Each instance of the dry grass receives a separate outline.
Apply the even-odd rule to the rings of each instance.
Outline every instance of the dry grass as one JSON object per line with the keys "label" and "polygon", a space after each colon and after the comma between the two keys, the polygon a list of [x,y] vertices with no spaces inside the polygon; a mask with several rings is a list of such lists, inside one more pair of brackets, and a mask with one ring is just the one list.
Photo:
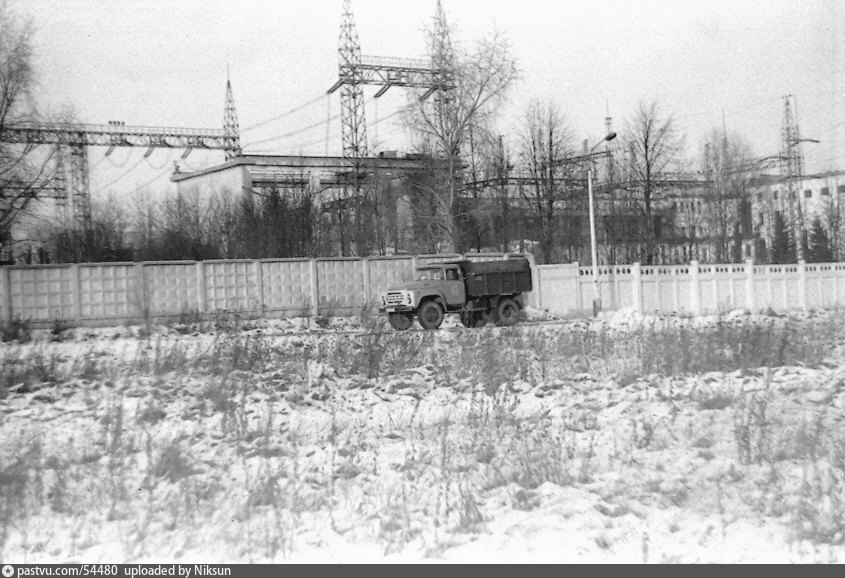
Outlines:
{"label": "dry grass", "polygon": [[[364,312],[361,334],[322,334],[307,343],[246,332],[235,321],[150,335],[130,358],[101,356],[93,350],[70,360],[56,347],[33,343],[15,363],[4,363],[0,389],[6,397],[44,393],[43,405],[67,396],[82,401],[79,430],[70,437],[55,437],[50,423],[33,421],[31,430],[8,439],[0,460],[0,547],[37,553],[50,538],[36,536],[36,521],[49,512],[66,528],[101,524],[122,536],[122,561],[141,561],[158,552],[190,552],[204,541],[219,544],[222,559],[286,559],[327,529],[353,542],[374,536],[384,555],[411,550],[441,556],[460,536],[488,532],[490,497],[506,491],[509,507],[523,513],[543,508],[542,487],[604,486],[607,517],[623,517],[632,498],[682,509],[697,500],[744,506],[784,523],[796,541],[841,545],[845,512],[845,450],[828,416],[794,417],[762,372],[756,391],[740,391],[729,386],[674,389],[672,377],[712,372],[753,372],[781,366],[817,366],[828,360],[842,319],[765,321],[754,326],[722,324],[704,330],[650,326],[625,334],[600,326],[488,328],[447,334],[383,332],[383,321]],[[684,451],[704,465],[719,458],[734,463],[731,470],[705,489],[661,476],[660,461],[671,450]],[[596,395],[601,378],[623,391],[650,379],[642,397],[674,409],[661,418],[642,413],[612,422],[602,416],[614,406]],[[348,406],[347,389],[364,390],[388,383],[402,397],[402,409],[376,431],[361,412]],[[538,398],[573,395],[580,404],[526,411],[519,400],[526,391]],[[454,406],[438,407],[423,387],[453,391]],[[99,538],[59,529],[81,553]],[[308,412],[323,421],[317,429],[301,429],[295,418]],[[620,488],[606,481],[626,475],[630,484]],[[184,527],[203,528],[201,536],[177,531]],[[596,543],[609,550],[612,541],[603,533]]]}

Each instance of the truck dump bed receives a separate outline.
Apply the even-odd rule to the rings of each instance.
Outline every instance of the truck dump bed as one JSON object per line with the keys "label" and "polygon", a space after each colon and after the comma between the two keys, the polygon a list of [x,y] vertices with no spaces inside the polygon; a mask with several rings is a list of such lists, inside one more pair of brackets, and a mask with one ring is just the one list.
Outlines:
{"label": "truck dump bed", "polygon": [[459,264],[466,280],[466,287],[467,297],[477,297],[495,295],[511,295],[526,292],[532,290],[532,278],[530,266],[528,259],[522,258],[514,258],[504,260],[477,262],[464,261]]}

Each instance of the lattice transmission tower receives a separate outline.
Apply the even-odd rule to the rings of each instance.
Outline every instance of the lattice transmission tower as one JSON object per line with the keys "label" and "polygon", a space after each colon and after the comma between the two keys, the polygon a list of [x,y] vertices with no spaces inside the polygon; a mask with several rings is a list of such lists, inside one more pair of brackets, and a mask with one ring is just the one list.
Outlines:
{"label": "lattice transmission tower", "polygon": [[790,222],[798,260],[804,260],[804,223],[801,197],[801,179],[803,171],[803,158],[800,147],[801,142],[797,120],[793,113],[793,102],[794,96],[787,94],[784,98],[784,108],[780,162],[780,175],[785,185],[787,198],[788,215]]}
{"label": "lattice transmission tower", "polygon": [[[454,104],[453,91],[448,88],[454,87],[455,55],[451,37],[451,33],[441,1],[437,0],[433,29],[430,39],[431,63],[433,70],[436,90],[435,99],[435,105],[439,119],[448,119],[453,117],[449,113]],[[459,151],[443,151],[444,153],[457,155]]]}
{"label": "lattice transmission tower", "polygon": [[238,119],[229,74],[227,66],[227,78],[224,117],[224,127],[225,139],[227,147],[224,150],[224,156],[227,161],[236,156],[240,155],[242,151],[240,144]]}
{"label": "lattice transmission tower", "polygon": [[369,156],[367,139],[363,88],[364,80],[362,68],[362,57],[360,43],[349,0],[344,0],[339,45],[339,79],[329,93],[341,87],[341,111],[343,157],[356,158]]}

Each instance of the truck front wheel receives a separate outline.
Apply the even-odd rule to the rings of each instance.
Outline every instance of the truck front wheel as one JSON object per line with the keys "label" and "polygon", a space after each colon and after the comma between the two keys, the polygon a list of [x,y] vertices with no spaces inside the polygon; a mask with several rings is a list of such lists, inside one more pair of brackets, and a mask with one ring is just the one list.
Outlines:
{"label": "truck front wheel", "polygon": [[388,316],[389,323],[394,329],[402,331],[409,329],[413,322],[413,318],[410,313],[400,312],[391,312]]}
{"label": "truck front wheel", "polygon": [[444,310],[439,304],[433,301],[425,301],[420,307],[417,314],[420,325],[425,329],[436,329],[440,327],[444,318]]}
{"label": "truck front wheel", "polygon": [[496,321],[499,326],[512,326],[518,321],[519,307],[513,299],[505,298],[500,301],[496,309]]}

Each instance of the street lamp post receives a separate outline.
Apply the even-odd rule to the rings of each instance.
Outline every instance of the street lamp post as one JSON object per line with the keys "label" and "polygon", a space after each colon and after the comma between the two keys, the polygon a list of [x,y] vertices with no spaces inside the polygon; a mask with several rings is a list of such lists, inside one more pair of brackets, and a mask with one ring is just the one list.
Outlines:
{"label": "street lamp post", "polygon": [[[592,271],[593,295],[593,316],[597,316],[601,308],[601,298],[598,280],[597,245],[596,240],[595,212],[592,185],[592,163],[590,162],[587,173],[588,195],[590,226],[591,249]],[[590,155],[600,145],[604,142],[613,140],[617,136],[615,132],[611,132],[589,150]]]}

